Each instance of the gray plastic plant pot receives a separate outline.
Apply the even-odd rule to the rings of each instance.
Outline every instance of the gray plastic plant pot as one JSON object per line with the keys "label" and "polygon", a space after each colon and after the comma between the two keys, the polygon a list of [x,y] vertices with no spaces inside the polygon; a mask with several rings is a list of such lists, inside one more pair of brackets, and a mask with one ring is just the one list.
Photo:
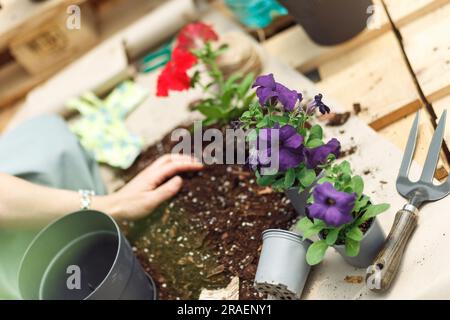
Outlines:
{"label": "gray plastic plant pot", "polygon": [[293,187],[285,191],[285,194],[288,198],[299,216],[299,217],[303,217],[306,216],[306,209],[308,197],[310,196],[311,189],[316,185],[318,180],[324,175],[324,171],[323,171],[319,173],[314,181],[309,187],[305,188],[302,192],[298,192],[298,187]]}
{"label": "gray plastic plant pot", "polygon": [[300,217],[302,217],[306,215],[306,207],[308,198],[310,193],[310,189],[305,190],[299,193],[298,188],[294,187],[285,191],[285,194],[290,201],[295,210]]}
{"label": "gray plastic plant pot", "polygon": [[67,215],[50,224],[37,235],[28,248],[22,260],[19,271],[19,289],[23,299],[34,300],[150,300],[156,299],[156,288],[152,279],[145,272],[134,255],[130,245],[119,229],[118,224],[108,215],[97,211],[85,210]]}
{"label": "gray plastic plant pot", "polygon": [[335,250],[344,258],[347,263],[355,267],[360,268],[366,268],[370,266],[382,248],[385,241],[386,236],[378,222],[379,221],[375,218],[369,228],[366,232],[360,244],[360,251],[358,255],[354,257],[350,257],[345,254],[345,245],[334,245]]}
{"label": "gray plastic plant pot", "polygon": [[255,279],[255,287],[260,293],[265,294],[272,298],[286,300],[299,299],[301,295],[310,271],[310,267],[306,261],[306,253],[311,242],[308,240],[303,241],[301,236],[293,232],[277,229],[269,229],[264,231],[262,235],[263,243]]}
{"label": "gray plastic plant pot", "polygon": [[279,2],[286,8],[291,16],[293,16],[297,23],[301,25],[310,38],[319,45],[335,45],[349,40],[365,30],[370,19],[371,14],[375,11],[371,0],[280,0]]}

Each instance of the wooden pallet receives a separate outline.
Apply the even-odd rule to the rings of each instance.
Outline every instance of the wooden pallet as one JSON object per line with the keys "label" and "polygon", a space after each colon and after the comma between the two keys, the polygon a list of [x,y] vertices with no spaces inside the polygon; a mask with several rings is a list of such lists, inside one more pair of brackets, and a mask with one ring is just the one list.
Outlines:
{"label": "wooden pallet", "polygon": [[[4,0],[0,12],[0,54],[5,58],[0,61],[0,108],[8,107],[13,102],[23,97],[28,91],[48,78],[57,71],[78,57],[97,42],[98,37],[94,18],[90,4],[83,0],[50,0],[43,2]],[[81,28],[74,30],[67,28],[66,23],[70,12],[67,12],[70,5],[81,6]]]}

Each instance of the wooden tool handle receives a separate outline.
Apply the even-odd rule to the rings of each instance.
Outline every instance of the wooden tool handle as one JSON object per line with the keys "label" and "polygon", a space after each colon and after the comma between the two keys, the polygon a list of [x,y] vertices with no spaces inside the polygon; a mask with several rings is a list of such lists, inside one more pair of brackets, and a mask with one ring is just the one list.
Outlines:
{"label": "wooden tool handle", "polygon": [[370,290],[377,292],[381,292],[387,290],[393,281],[400,265],[406,245],[417,225],[417,221],[418,217],[416,213],[402,209],[396,213],[394,223],[382,249],[374,261],[370,269],[368,269],[366,277],[366,283]]}

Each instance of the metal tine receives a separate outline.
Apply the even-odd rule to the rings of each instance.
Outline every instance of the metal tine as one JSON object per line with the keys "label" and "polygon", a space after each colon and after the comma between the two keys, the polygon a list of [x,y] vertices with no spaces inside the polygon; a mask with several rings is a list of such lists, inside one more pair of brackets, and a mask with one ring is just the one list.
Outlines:
{"label": "metal tine", "polygon": [[414,153],[415,149],[418,130],[419,119],[420,115],[420,109],[417,113],[409,134],[409,136],[405,149],[404,153],[399,172],[399,177],[408,177],[408,174],[410,166]]}
{"label": "metal tine", "polygon": [[442,143],[444,132],[445,132],[446,118],[447,111],[445,109],[441,116],[436,129],[433,135],[428,151],[423,170],[421,176],[419,180],[425,182],[432,182],[436,168],[438,161]]}

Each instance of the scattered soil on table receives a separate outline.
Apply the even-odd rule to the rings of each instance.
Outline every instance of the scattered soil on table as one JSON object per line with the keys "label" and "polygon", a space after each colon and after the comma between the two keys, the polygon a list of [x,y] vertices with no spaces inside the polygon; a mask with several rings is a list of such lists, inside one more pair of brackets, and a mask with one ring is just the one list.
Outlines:
{"label": "scattered soil on table", "polygon": [[362,110],[361,104],[359,103],[354,103],[353,106],[353,108],[355,115],[358,115]]}
{"label": "scattered soil on table", "polygon": [[[237,165],[210,165],[201,172],[183,174],[184,182],[181,192],[149,217],[139,222],[123,224],[123,228],[134,247],[135,252],[145,269],[154,279],[159,290],[159,299],[197,299],[202,289],[216,289],[225,287],[235,275],[240,279],[240,299],[258,299],[262,298],[252,287],[261,248],[261,233],[268,228],[289,228],[297,216],[284,195],[257,185],[252,173]],[[175,143],[167,136],[162,141],[143,152],[132,167],[123,173],[124,180],[129,180],[145,168],[158,157],[170,151]]]}
{"label": "scattered soil on table", "polygon": [[340,153],[338,158],[343,158],[354,154],[357,150],[358,149],[357,146],[351,146],[351,147],[345,150],[342,150]]}
{"label": "scattered soil on table", "polygon": [[333,126],[333,127],[337,126],[341,126],[345,124],[349,119],[351,114],[349,113],[351,112],[346,112],[342,113],[330,113],[330,117],[326,124],[326,126]]}
{"label": "scattered soil on table", "polygon": [[326,123],[326,126],[333,126],[335,127],[344,125],[349,119],[351,115],[351,113],[350,112],[346,112],[340,113],[331,112],[331,113],[324,114],[318,117],[318,120]]}
{"label": "scattered soil on table", "polygon": [[357,146],[353,146],[345,150],[343,150],[339,153],[339,157],[337,158],[344,158],[350,156],[355,153],[358,148]]}
{"label": "scattered soil on table", "polygon": [[361,276],[349,276],[347,275],[344,279],[345,282],[352,284],[358,284],[362,283],[363,279],[363,277]]}

